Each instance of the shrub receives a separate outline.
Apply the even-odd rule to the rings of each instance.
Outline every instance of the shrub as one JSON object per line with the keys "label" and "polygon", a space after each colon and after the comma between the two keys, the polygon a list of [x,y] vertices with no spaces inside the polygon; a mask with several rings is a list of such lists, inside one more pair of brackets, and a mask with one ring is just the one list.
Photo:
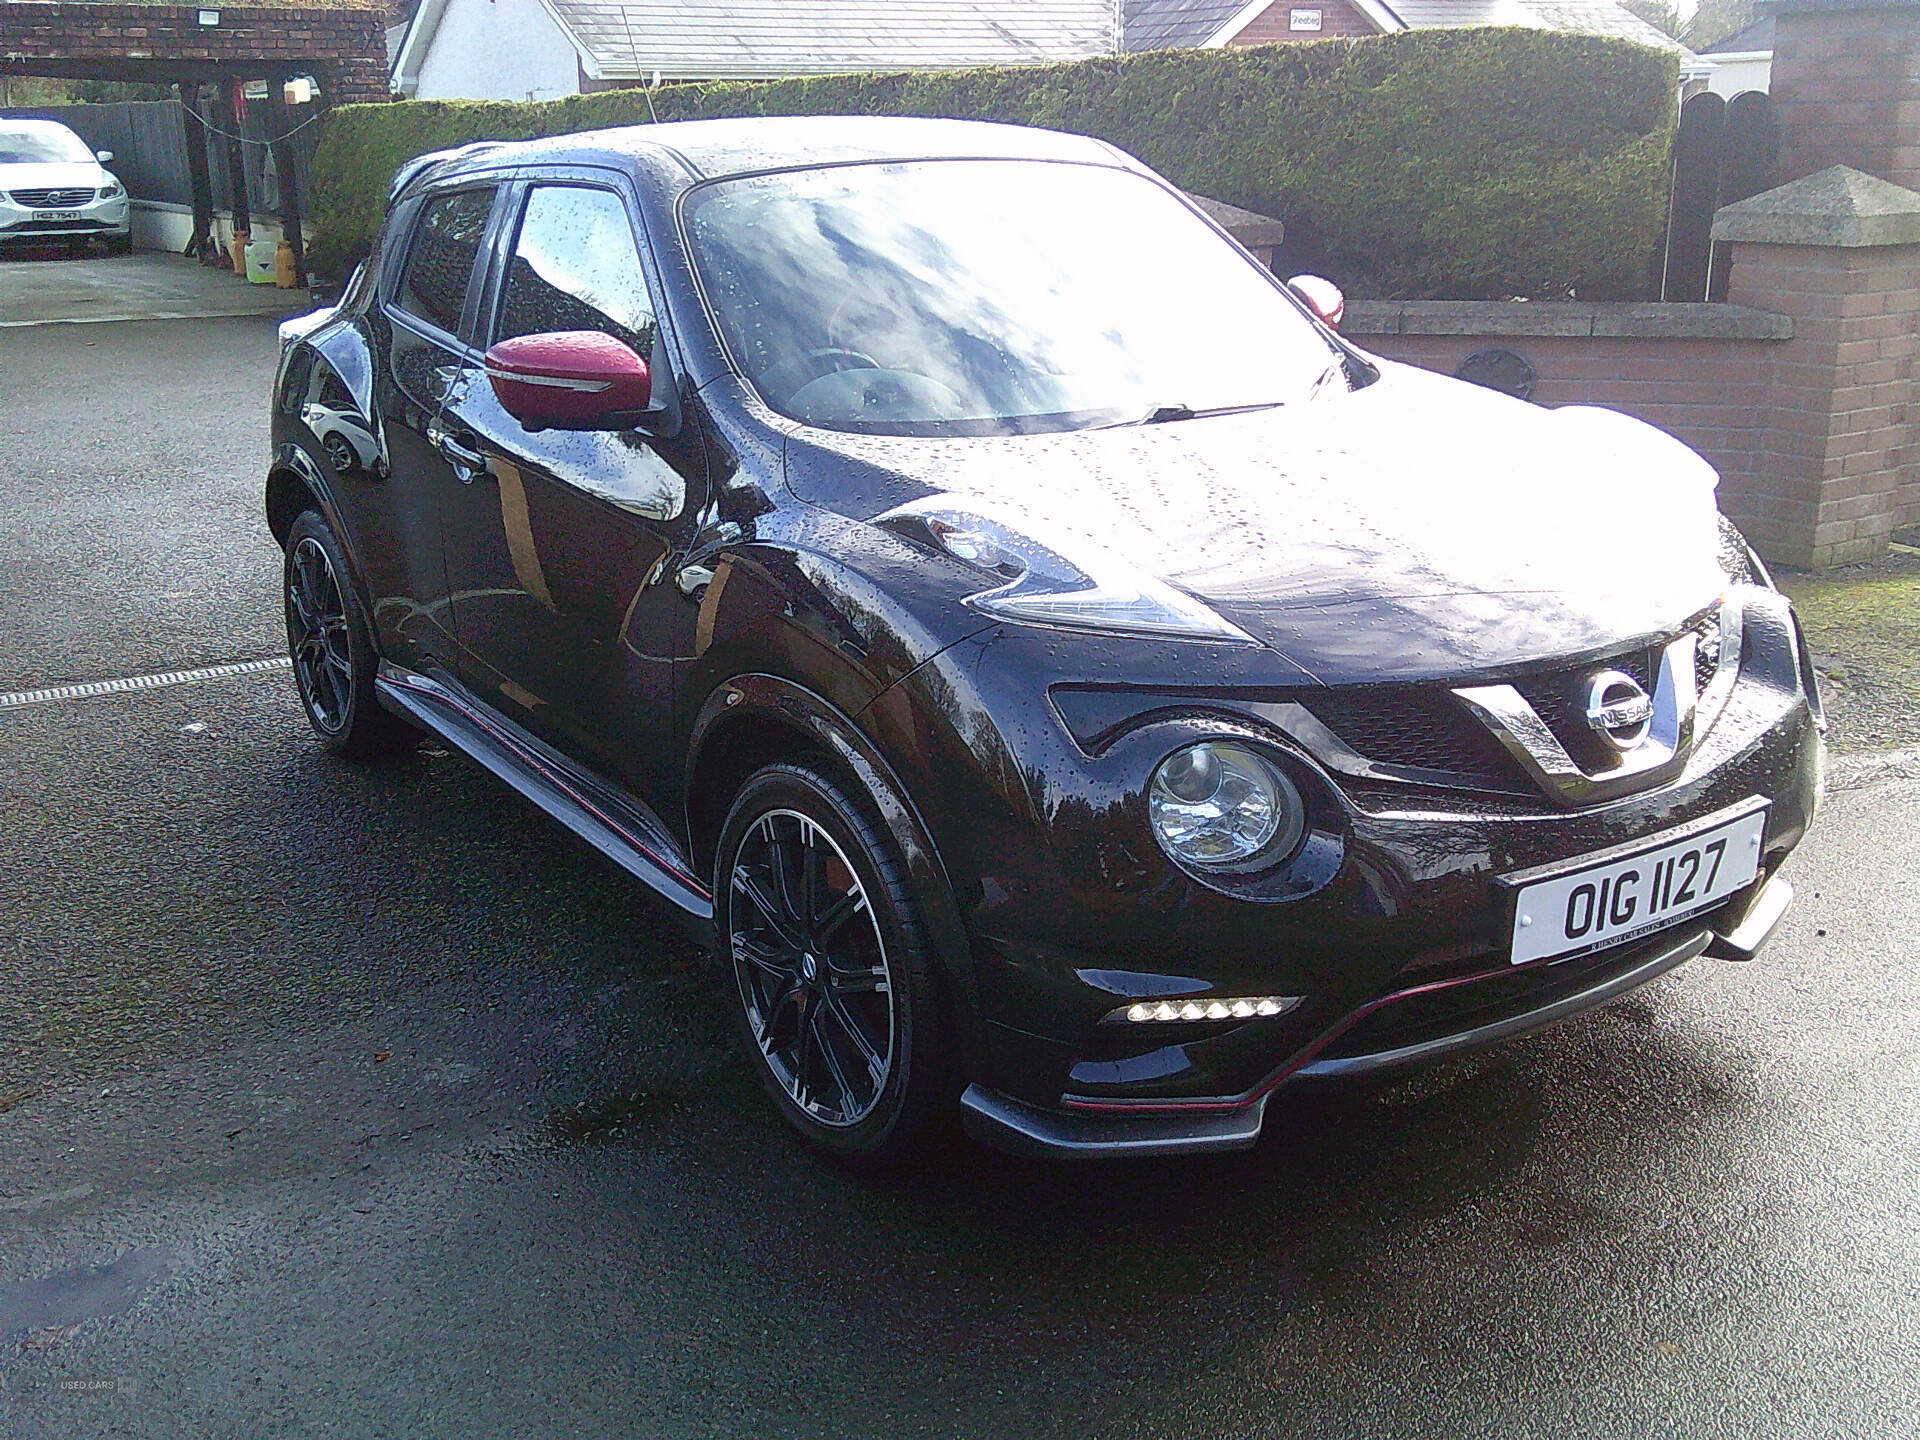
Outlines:
{"label": "shrub", "polygon": [[[1411,32],[1363,40],[1161,52],[1043,67],[839,76],[668,87],[651,94],[659,120],[818,113],[914,115],[995,120],[1087,133],[1121,146],[1187,189],[1285,220],[1291,259],[1312,259],[1357,295],[1387,298],[1634,297],[1642,294],[1663,221],[1678,74],[1672,56],[1625,41],[1521,29]],[[391,175],[410,156],[476,139],[517,139],[648,122],[648,93],[621,89],[532,104],[430,101],[344,107],[329,118],[313,165],[314,267],[324,274],[341,271],[370,247]]]}

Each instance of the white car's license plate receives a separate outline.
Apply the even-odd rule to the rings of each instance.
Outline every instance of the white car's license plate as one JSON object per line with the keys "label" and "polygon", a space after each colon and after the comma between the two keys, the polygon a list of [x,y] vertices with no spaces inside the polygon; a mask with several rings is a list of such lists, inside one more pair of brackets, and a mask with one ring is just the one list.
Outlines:
{"label": "white car's license plate", "polygon": [[1653,837],[1647,846],[1626,857],[1578,868],[1523,885],[1516,894],[1510,959],[1515,964],[1582,953],[1654,931],[1718,903],[1751,884],[1757,876],[1767,812],[1763,806],[1722,823],[1672,839]]}
{"label": "white car's license plate", "polygon": [[80,212],[76,210],[44,210],[32,212],[33,221],[71,221],[81,219]]}

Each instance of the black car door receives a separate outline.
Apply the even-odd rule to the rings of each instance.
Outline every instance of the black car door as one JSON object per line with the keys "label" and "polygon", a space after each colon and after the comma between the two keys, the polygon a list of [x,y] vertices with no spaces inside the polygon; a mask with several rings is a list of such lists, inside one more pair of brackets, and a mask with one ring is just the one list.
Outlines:
{"label": "black car door", "polygon": [[[671,716],[672,659],[695,612],[672,585],[667,558],[686,542],[704,497],[702,444],[693,426],[664,426],[660,435],[635,430],[530,432],[500,406],[481,366],[462,370],[441,418],[449,443],[472,450],[482,462],[446,513],[446,552],[467,684],[535,733],[650,799]],[[515,190],[515,224],[489,297],[488,343],[525,335],[589,329],[614,335],[650,362],[659,398],[672,374],[631,198],[614,180],[589,174],[528,181]]]}
{"label": "black car door", "polygon": [[381,632],[399,634],[425,659],[448,662],[457,651],[444,556],[442,516],[450,497],[461,490],[456,464],[446,453],[437,420],[450,387],[473,355],[463,336],[469,335],[484,269],[481,263],[500,187],[488,183],[435,192],[415,203],[414,219],[398,274],[382,285],[377,332],[384,341],[385,363],[376,365],[375,405],[390,467],[390,501],[395,539],[407,577],[404,595],[382,598],[396,612],[375,617]]}

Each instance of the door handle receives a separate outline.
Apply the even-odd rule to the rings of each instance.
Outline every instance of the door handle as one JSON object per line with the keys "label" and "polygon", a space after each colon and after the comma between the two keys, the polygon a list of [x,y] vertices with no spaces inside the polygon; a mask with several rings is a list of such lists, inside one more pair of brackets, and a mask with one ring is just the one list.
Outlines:
{"label": "door handle", "polygon": [[449,462],[462,484],[470,484],[487,470],[486,457],[477,449],[456,438],[452,433],[435,423],[429,426],[428,438],[434,449]]}

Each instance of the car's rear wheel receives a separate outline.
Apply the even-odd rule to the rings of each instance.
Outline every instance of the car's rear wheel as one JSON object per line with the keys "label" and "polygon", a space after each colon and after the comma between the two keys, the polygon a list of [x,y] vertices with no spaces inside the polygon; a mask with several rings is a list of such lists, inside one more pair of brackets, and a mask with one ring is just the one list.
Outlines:
{"label": "car's rear wheel", "polygon": [[368,757],[406,749],[419,738],[416,731],[380,707],[373,688],[379,662],[338,540],[320,512],[308,510],[294,520],[285,542],[284,585],[286,626],[295,679],[308,722],[330,750],[345,756]]}
{"label": "car's rear wheel", "polygon": [[799,1134],[818,1147],[851,1160],[892,1161],[910,1149],[948,1089],[949,1040],[940,994],[902,862],[864,799],[815,763],[778,763],[759,769],[743,786],[722,829],[717,853],[715,914],[750,1055],[774,1104]]}

